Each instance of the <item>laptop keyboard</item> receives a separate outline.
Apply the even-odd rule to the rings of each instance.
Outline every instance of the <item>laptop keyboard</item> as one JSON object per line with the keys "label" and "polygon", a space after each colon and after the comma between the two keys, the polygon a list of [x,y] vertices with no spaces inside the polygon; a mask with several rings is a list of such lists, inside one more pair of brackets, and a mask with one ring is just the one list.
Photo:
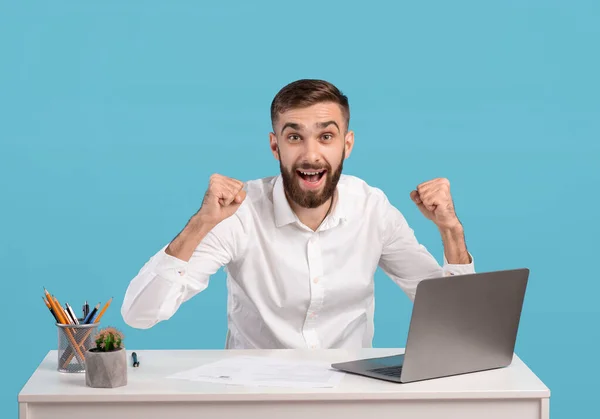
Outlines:
{"label": "laptop keyboard", "polygon": [[402,369],[402,366],[391,366],[389,367],[385,367],[372,369],[369,371],[392,377],[400,377]]}

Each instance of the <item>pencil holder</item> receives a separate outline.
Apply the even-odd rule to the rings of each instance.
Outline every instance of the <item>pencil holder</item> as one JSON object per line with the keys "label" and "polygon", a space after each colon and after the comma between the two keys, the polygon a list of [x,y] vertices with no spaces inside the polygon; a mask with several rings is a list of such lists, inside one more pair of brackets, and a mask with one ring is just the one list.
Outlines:
{"label": "pencil holder", "polygon": [[78,373],[85,372],[85,352],[96,345],[94,339],[99,323],[73,325],[57,324],[58,338],[58,371],[66,373]]}

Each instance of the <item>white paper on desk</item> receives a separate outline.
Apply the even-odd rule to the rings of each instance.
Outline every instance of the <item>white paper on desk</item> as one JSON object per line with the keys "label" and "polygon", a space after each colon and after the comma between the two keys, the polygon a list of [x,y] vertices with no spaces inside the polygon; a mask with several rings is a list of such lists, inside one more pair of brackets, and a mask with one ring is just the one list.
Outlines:
{"label": "white paper on desk", "polygon": [[170,378],[219,383],[256,386],[303,387],[303,388],[326,387],[335,387],[344,375],[344,373],[331,368],[329,363],[308,361],[299,361],[277,358],[249,356],[239,356],[227,358],[168,376]]}

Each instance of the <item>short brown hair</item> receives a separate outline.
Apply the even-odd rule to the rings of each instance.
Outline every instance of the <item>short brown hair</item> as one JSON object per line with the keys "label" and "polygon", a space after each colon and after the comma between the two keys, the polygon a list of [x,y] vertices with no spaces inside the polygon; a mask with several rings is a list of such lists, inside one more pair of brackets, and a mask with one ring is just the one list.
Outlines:
{"label": "short brown hair", "polygon": [[350,119],[350,113],[348,99],[337,87],[327,81],[315,79],[302,79],[293,82],[283,87],[274,98],[271,104],[271,121],[274,128],[279,114],[291,109],[307,107],[322,102],[332,102],[340,105],[346,124],[346,128],[348,128]]}

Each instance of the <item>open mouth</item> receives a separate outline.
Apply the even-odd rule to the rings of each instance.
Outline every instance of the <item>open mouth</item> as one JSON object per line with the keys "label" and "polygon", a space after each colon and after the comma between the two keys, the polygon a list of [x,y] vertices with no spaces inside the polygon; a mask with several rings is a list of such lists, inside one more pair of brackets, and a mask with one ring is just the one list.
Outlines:
{"label": "open mouth", "polygon": [[310,187],[314,187],[319,186],[327,171],[328,170],[322,169],[318,170],[309,170],[311,171],[298,170],[296,171],[298,175],[304,182],[304,184]]}

